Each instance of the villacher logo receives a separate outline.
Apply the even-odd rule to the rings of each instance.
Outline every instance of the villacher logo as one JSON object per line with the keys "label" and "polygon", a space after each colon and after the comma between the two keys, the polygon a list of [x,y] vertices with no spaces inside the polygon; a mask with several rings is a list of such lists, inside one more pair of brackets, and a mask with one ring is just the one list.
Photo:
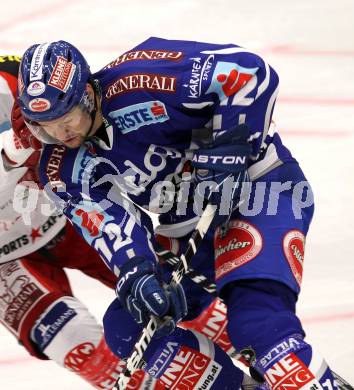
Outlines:
{"label": "villacher logo", "polygon": [[283,250],[286,258],[289,264],[291,270],[298,284],[301,285],[302,280],[303,266],[304,258],[305,238],[304,234],[300,231],[295,229],[290,231],[284,236],[283,243]]}
{"label": "villacher logo", "polygon": [[226,274],[232,271],[254,259],[260,252],[263,246],[263,240],[261,235],[257,228],[246,221],[238,220],[232,220],[230,223],[230,227],[226,237],[220,237],[219,229],[216,232],[214,241],[216,265],[216,279],[218,280]]}

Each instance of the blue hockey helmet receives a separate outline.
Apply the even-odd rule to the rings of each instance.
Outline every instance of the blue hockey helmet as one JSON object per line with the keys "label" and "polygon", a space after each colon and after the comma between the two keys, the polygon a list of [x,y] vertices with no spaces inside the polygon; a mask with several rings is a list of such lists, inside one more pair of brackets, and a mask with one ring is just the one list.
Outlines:
{"label": "blue hockey helmet", "polygon": [[78,49],[68,42],[61,41],[51,43],[35,44],[28,49],[23,56],[20,66],[18,84],[18,98],[20,107],[26,121],[31,122],[40,122],[48,121],[59,118],[69,112],[74,106],[79,104],[85,98],[86,84],[89,81],[91,73],[88,63]]}

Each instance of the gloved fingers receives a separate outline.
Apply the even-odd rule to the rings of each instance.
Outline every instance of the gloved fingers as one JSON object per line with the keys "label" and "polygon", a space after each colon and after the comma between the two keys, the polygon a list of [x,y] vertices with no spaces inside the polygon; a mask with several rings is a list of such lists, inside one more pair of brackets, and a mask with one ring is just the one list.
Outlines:
{"label": "gloved fingers", "polygon": [[154,275],[150,274],[151,275],[146,275],[140,278],[133,284],[131,292],[136,299],[139,303],[141,305],[146,308],[154,315],[161,318],[168,312],[169,306],[169,302],[167,297],[164,291],[159,282]]}
{"label": "gloved fingers", "polygon": [[125,309],[129,311],[132,316],[137,323],[142,325],[146,324],[149,318],[149,316],[144,309],[144,308],[138,301],[138,300],[131,295],[129,295],[125,303]]}
{"label": "gloved fingers", "polygon": [[245,124],[242,124],[223,132],[222,135],[219,136],[215,138],[213,145],[218,146],[242,141],[246,141],[249,135],[249,126]]}
{"label": "gloved fingers", "polygon": [[169,285],[165,286],[165,291],[170,303],[170,308],[167,316],[163,318],[160,326],[155,335],[157,338],[169,335],[174,331],[178,323],[186,316],[188,311],[186,299],[183,287],[179,285],[173,287]]}
{"label": "gloved fingers", "polygon": [[187,315],[188,311],[188,309],[186,297],[184,290],[184,288],[180,284],[176,286],[176,291],[178,299],[180,303],[181,308],[180,310],[181,314],[181,318],[176,321],[181,321]]}
{"label": "gloved fingers", "polygon": [[170,303],[170,309],[169,313],[175,322],[176,324],[183,319],[186,315],[188,311],[187,307],[187,303],[183,287],[179,285],[173,287],[167,285],[166,290]]}
{"label": "gloved fingers", "polygon": [[155,334],[156,339],[157,338],[164,337],[169,335],[174,331],[176,327],[176,323],[174,319],[170,316],[165,316],[161,322]]}
{"label": "gloved fingers", "polygon": [[[130,295],[127,300],[125,307],[133,317],[136,323],[140,325],[145,326],[148,322],[150,318],[151,313],[150,315],[147,311],[137,300],[137,299]],[[176,327],[176,323],[171,316],[164,316],[159,322],[159,326],[155,334],[155,337],[158,338],[166,336],[172,333]]]}

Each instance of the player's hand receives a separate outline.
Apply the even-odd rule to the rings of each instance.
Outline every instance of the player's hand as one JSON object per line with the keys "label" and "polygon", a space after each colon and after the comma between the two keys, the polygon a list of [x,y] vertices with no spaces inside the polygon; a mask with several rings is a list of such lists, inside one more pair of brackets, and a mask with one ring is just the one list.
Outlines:
{"label": "player's hand", "polygon": [[[42,187],[39,179],[38,170],[42,144],[38,140],[34,140],[32,135],[25,125],[20,109],[16,102],[13,107],[11,120],[12,120],[13,131],[7,131],[2,134],[3,146],[3,157],[6,161],[7,165],[13,168],[25,167],[28,169],[24,174],[17,182],[35,182],[41,189]],[[18,135],[22,136],[22,140],[20,139]]]}
{"label": "player's hand", "polygon": [[19,106],[16,99],[12,109],[11,117],[12,127],[15,134],[22,147],[25,149],[31,148],[35,150],[41,150],[42,146],[41,142],[32,134],[26,125]]}
{"label": "player's hand", "polygon": [[157,332],[155,336],[160,337],[172,333],[175,328],[177,323],[187,314],[187,305],[185,295],[183,288],[180,284],[174,287],[164,284],[157,271],[156,266],[149,261],[141,257],[135,257],[120,268],[120,273],[116,291],[119,299],[123,305],[131,314],[138,324],[144,325],[149,321],[151,314],[160,318],[163,324]]}
{"label": "player's hand", "polygon": [[248,130],[247,126],[243,125],[227,131],[212,143],[202,147],[194,152],[192,164],[196,169],[196,194],[200,203],[204,199],[210,203],[217,206],[218,209],[212,225],[217,226],[228,220],[230,215],[239,205],[243,186],[249,182],[247,169],[248,165],[248,159],[251,152],[251,146],[247,141],[247,136]]}

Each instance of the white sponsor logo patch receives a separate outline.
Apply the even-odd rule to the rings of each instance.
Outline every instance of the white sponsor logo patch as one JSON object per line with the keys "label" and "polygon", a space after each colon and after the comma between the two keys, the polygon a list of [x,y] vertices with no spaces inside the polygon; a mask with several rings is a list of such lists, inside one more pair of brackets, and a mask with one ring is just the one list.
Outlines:
{"label": "white sponsor logo patch", "polygon": [[30,84],[27,89],[27,93],[32,96],[37,96],[42,94],[45,90],[45,84],[39,81],[35,81]]}
{"label": "white sponsor logo patch", "polygon": [[116,125],[121,131],[124,135],[125,134],[138,129],[143,126],[167,121],[169,118],[165,105],[159,101],[150,101],[142,103],[128,106],[118,110],[110,112],[109,115],[114,121]]}
{"label": "white sponsor logo patch", "polygon": [[30,72],[30,81],[41,80],[43,75],[43,59],[47,49],[49,45],[49,43],[43,43],[45,44],[40,44],[35,50],[34,54],[32,58]]}

